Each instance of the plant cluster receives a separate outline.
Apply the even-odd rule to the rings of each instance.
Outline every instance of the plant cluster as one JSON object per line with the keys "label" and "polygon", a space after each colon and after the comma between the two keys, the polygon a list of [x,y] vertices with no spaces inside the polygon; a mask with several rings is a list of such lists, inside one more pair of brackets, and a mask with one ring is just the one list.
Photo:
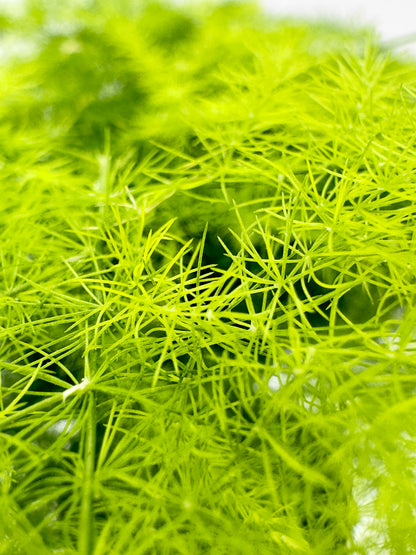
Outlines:
{"label": "plant cluster", "polygon": [[0,555],[12,555],[268,554],[414,554],[416,521],[415,453],[416,445],[415,302],[416,236],[416,62],[384,49],[371,31],[338,28],[325,24],[273,20],[247,4],[177,8],[152,2],[102,0],[54,3],[45,1],[27,2],[19,13],[2,15],[0,82]]}

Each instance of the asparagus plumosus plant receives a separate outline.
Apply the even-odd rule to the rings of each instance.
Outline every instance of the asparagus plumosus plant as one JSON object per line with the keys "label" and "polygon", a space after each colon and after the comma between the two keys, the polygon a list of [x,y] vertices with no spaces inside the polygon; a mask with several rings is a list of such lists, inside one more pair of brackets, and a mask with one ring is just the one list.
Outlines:
{"label": "asparagus plumosus plant", "polygon": [[382,47],[372,32],[270,19],[246,4],[178,9],[147,2],[28,2],[19,13],[1,18],[0,141],[0,367],[0,554],[82,554],[276,554],[413,553],[415,549],[415,460],[416,438],[415,369],[416,63]]}

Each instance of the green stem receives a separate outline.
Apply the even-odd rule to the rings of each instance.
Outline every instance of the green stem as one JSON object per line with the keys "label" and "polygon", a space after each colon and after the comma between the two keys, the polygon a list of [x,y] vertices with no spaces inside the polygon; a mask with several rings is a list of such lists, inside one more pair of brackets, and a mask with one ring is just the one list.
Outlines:
{"label": "green stem", "polygon": [[[94,520],[93,507],[95,464],[96,440],[96,403],[94,391],[89,391],[87,402],[88,403],[84,446],[84,474],[82,488],[79,543],[79,551],[80,555],[92,555],[94,547]],[[92,354],[91,367],[90,364],[90,354],[88,351],[89,342],[87,329],[84,377],[89,383],[96,368],[96,353]]]}
{"label": "green stem", "polygon": [[93,507],[94,485],[95,461],[96,439],[96,414],[95,395],[93,391],[88,391],[88,413],[84,452],[85,461],[81,509],[79,544],[79,551],[80,555],[92,555],[94,546],[94,522]]}

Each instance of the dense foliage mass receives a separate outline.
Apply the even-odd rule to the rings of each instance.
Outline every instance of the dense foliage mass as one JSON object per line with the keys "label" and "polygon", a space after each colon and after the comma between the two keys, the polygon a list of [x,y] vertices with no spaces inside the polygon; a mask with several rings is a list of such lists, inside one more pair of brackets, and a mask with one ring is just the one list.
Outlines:
{"label": "dense foliage mass", "polygon": [[0,554],[8,555],[273,554],[416,553],[415,253],[416,245],[416,64],[381,47],[371,32],[272,19],[247,6],[194,7],[185,11],[149,2],[98,0],[89,2],[36,2],[0,19],[0,259]]}

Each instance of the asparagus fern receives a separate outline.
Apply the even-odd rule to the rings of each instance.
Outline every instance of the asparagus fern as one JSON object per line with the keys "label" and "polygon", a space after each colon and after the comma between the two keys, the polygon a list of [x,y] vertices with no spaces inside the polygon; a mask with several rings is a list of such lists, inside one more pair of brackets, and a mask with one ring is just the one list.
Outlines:
{"label": "asparagus fern", "polygon": [[274,21],[249,5],[192,6],[186,10],[153,3],[97,1],[90,3],[27,3],[21,14],[1,19],[5,58],[1,66],[0,234],[0,374],[0,554],[64,554],[327,553],[413,553],[415,521],[415,216],[416,194],[414,61],[383,48],[373,32],[292,21]]}

